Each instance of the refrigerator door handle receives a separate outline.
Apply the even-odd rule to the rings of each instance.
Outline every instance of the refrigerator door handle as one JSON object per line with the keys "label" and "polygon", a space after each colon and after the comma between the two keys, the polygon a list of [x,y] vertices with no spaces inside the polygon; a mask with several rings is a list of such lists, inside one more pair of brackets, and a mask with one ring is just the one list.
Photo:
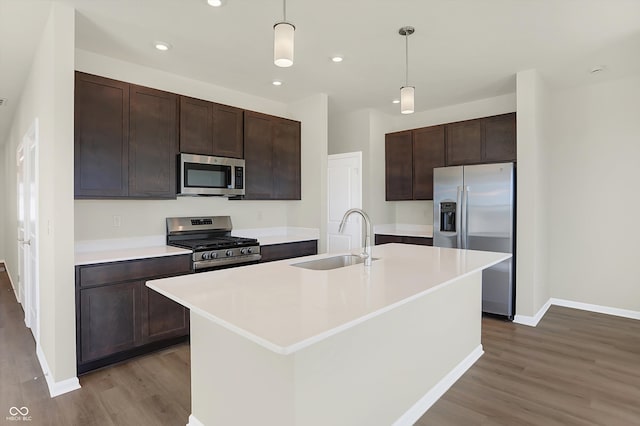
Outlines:
{"label": "refrigerator door handle", "polygon": [[458,185],[457,190],[457,197],[456,201],[457,205],[456,212],[456,219],[455,217],[456,223],[456,248],[462,248],[462,235],[463,231],[462,224],[462,213],[463,191],[463,187]]}
{"label": "refrigerator door handle", "polygon": [[462,192],[461,197],[461,237],[460,237],[462,244],[459,248],[468,249],[468,196],[469,186],[463,186],[461,192]]}

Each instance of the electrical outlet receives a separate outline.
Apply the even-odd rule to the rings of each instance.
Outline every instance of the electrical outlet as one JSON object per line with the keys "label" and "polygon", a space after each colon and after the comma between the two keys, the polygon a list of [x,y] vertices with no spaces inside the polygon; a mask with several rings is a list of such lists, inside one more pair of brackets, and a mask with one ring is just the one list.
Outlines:
{"label": "electrical outlet", "polygon": [[117,215],[114,215],[113,218],[113,226],[116,227],[120,227],[121,225],[121,216]]}

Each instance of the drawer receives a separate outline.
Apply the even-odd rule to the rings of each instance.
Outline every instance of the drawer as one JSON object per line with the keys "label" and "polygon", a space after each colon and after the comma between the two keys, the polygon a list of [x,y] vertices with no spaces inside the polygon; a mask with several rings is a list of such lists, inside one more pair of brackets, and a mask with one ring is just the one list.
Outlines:
{"label": "drawer", "polygon": [[78,285],[83,288],[134,280],[145,280],[157,277],[190,273],[191,269],[191,255],[177,255],[127,261],[81,266],[76,266]]}
{"label": "drawer", "polygon": [[306,241],[269,245],[261,246],[260,248],[262,257],[261,262],[266,262],[280,260],[317,254],[317,240]]}

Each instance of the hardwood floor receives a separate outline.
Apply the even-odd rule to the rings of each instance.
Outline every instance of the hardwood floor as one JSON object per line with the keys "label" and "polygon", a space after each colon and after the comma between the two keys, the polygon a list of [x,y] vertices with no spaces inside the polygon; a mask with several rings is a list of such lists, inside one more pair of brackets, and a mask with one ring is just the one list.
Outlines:
{"label": "hardwood floor", "polygon": [[[486,354],[417,422],[416,426],[532,425],[541,426],[594,425],[613,426],[640,425],[640,321],[553,306],[537,327],[533,328],[489,318],[483,319],[483,345]],[[190,411],[189,345],[184,344],[79,377],[82,389],[51,399],[35,354],[35,346],[29,331],[24,325],[22,309],[16,301],[5,272],[0,272],[0,425],[19,423],[5,420],[10,407],[29,407],[32,425],[109,425],[186,425]]]}
{"label": "hardwood floor", "polygon": [[[187,425],[190,409],[190,379],[189,362],[190,356],[188,344],[181,344],[150,355],[137,358],[117,365],[80,376],[81,389],[50,399],[47,385],[36,357],[34,341],[30,332],[25,326],[23,309],[17,302],[6,273],[0,271],[0,425],[20,424],[61,426],[162,425]],[[16,406],[29,408],[30,423],[7,420],[10,408]]]}

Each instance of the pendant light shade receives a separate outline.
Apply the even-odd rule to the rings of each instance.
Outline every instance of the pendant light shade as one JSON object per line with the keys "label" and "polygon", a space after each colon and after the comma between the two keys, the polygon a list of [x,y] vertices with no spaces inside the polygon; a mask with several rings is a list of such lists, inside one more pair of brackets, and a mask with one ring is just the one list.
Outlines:
{"label": "pendant light shade", "polygon": [[279,67],[289,67],[293,65],[294,53],[294,38],[295,26],[286,20],[286,0],[283,0],[283,20],[274,25],[274,64]]}
{"label": "pendant light shade", "polygon": [[401,114],[409,114],[414,113],[414,96],[415,88],[412,86],[405,86],[401,88],[400,96]]}
{"label": "pendant light shade", "polygon": [[289,67],[293,65],[294,53],[294,35],[295,27],[291,23],[285,22],[280,22],[274,25],[274,65],[281,67]]}
{"label": "pendant light shade", "polygon": [[399,29],[399,34],[405,37],[406,56],[405,81],[405,85],[401,87],[400,96],[401,114],[409,114],[414,113],[414,102],[415,86],[409,86],[408,81],[409,56],[408,51],[408,36],[415,32],[414,27],[406,26]]}

